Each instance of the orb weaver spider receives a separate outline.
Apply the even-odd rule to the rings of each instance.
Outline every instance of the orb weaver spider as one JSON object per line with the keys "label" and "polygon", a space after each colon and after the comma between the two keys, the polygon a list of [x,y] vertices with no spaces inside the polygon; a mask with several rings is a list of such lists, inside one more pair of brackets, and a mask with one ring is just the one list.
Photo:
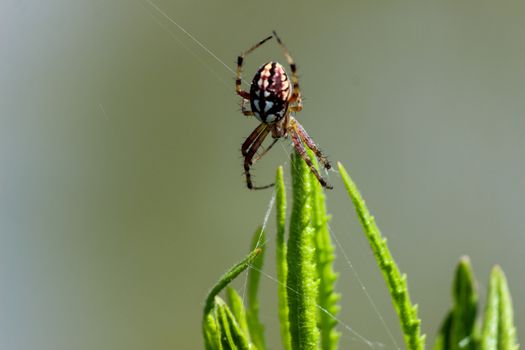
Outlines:
{"label": "orb weaver spider", "polygon": [[[236,84],[235,83],[236,93],[242,97],[241,109],[244,116],[255,116],[261,123],[248,137],[242,145],[241,149],[244,160],[244,169],[248,189],[265,189],[273,186],[274,184],[263,186],[254,186],[251,178],[250,167],[270,150],[280,138],[290,136],[296,151],[306,163],[321,185],[328,189],[333,189],[318,172],[307,153],[305,145],[312,150],[319,161],[327,169],[331,169],[330,163],[297,120],[290,113],[302,111],[302,100],[295,63],[285,46],[274,30],[272,34],[242,53],[237,59]],[[276,39],[283,51],[291,70],[291,84],[284,68],[280,63],[273,61],[268,62],[260,67],[252,80],[249,92],[242,90],[241,86],[242,78],[241,74],[244,58],[273,37]],[[257,152],[270,132],[274,141],[257,156]],[[248,102],[251,109],[245,108]]]}

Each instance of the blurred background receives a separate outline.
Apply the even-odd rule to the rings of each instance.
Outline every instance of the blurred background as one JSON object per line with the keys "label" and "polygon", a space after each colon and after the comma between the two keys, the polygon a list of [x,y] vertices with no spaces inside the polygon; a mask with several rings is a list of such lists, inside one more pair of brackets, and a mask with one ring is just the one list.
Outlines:
{"label": "blurred background", "polygon": [[[388,241],[401,270],[407,273],[412,299],[419,304],[423,330],[431,347],[440,322],[451,305],[450,284],[459,256],[470,255],[484,301],[490,268],[499,263],[507,274],[515,306],[515,319],[522,342],[525,332],[524,234],[525,162],[525,3],[518,1],[335,1],[331,3],[161,0],[65,1],[4,0],[0,2],[0,349],[202,349],[200,322],[204,297],[220,275],[247,253],[251,236],[266,214],[272,191],[251,192],[245,188],[240,153],[241,143],[258,123],[241,115],[232,72],[238,54],[276,29],[298,63],[305,108],[298,119],[333,162],[342,161],[358,184]],[[404,348],[401,335],[385,286],[336,171],[327,174],[335,189],[327,194],[332,227],[377,307],[376,314],[339,249],[336,269],[340,274],[338,289],[342,294],[340,319],[379,349]],[[272,350],[279,348],[275,281],[262,277],[262,316]],[[283,139],[254,170],[255,180],[261,185],[272,181],[278,164],[288,164],[291,142]],[[260,64],[272,60],[285,61],[275,42],[270,42],[247,58],[244,78],[249,81]],[[266,274],[276,276],[273,261],[274,215],[269,216]],[[342,327],[341,348],[367,349],[371,348]],[[235,284],[242,293],[244,274]],[[184,33],[179,24],[204,47]]]}

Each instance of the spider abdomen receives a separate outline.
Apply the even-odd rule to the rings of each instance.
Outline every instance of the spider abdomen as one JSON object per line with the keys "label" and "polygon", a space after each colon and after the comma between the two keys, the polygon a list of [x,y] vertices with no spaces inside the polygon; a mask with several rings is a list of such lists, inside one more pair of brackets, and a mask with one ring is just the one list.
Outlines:
{"label": "spider abdomen", "polygon": [[250,92],[250,98],[251,110],[259,121],[269,124],[276,122],[282,119],[286,114],[288,107],[288,103],[290,96],[290,81],[283,66],[276,62],[268,62],[259,68],[252,81]]}

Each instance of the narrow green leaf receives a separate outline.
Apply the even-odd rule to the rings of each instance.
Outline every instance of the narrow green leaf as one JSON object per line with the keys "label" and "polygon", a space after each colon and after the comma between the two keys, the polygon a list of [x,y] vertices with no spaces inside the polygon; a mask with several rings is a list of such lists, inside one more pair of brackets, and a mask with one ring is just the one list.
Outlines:
{"label": "narrow green leaf", "polygon": [[463,257],[458,265],[453,286],[453,296],[454,300],[452,332],[450,337],[451,343],[450,342],[451,349],[475,349],[475,338],[474,340],[478,301],[475,278],[468,257]]}
{"label": "narrow green leaf", "polygon": [[495,266],[492,270],[489,283],[486,307],[481,335],[481,350],[516,350],[518,347],[516,336],[516,332],[513,321],[513,316],[512,303],[505,276],[499,266]]}
{"label": "narrow green leaf", "polygon": [[293,349],[308,350],[317,349],[319,340],[319,331],[317,327],[317,309],[316,305],[317,297],[316,269],[314,263],[314,255],[315,249],[313,244],[312,209],[312,188],[310,178],[310,170],[300,156],[294,153],[291,161],[293,192],[293,200],[289,235],[287,247],[287,259],[288,271],[287,284],[289,288],[288,299],[291,340]]}
{"label": "narrow green leaf", "polygon": [[[333,265],[335,258],[334,252],[335,250],[331,240],[330,233],[328,226],[329,217],[326,212],[325,197],[323,190],[321,186],[315,177],[312,175],[310,176],[313,189],[313,218],[312,223],[315,229],[314,238],[314,243],[316,251],[315,258],[317,273],[319,280],[318,304],[322,309],[327,311],[334,316],[339,312],[340,308],[338,302],[340,298],[339,294],[335,292],[335,284],[337,280],[337,275],[333,269]],[[338,342],[340,335],[336,329],[337,321],[327,313],[318,309],[318,327],[320,331],[321,339],[321,349],[326,350],[336,350],[338,347]]]}
{"label": "narrow green leaf", "polygon": [[283,176],[283,169],[281,165],[277,170],[276,179],[276,218],[277,224],[276,247],[276,263],[278,283],[278,313],[280,325],[280,330],[282,342],[284,350],[291,350],[291,340],[289,318],[288,298],[287,283],[286,278],[288,270],[286,258],[287,254],[287,250],[285,242],[286,208],[286,193]]}
{"label": "narrow green leaf", "polygon": [[228,287],[226,290],[228,303],[232,312],[240,327],[245,334],[249,335],[249,329],[247,321],[246,311],[244,307],[242,298],[241,297],[234,288]]}
{"label": "narrow green leaf", "polygon": [[514,322],[512,301],[505,274],[498,265],[494,269],[499,276],[500,311],[500,341],[501,345],[500,349],[518,350],[519,347],[516,330]]}
{"label": "narrow green leaf", "polygon": [[220,328],[221,334],[221,345],[223,349],[228,350],[237,350],[237,346],[235,345],[229,323],[226,315],[224,310],[221,306],[220,300],[219,302],[220,297],[216,297],[217,301],[214,309],[216,318]]}
{"label": "narrow green leaf", "polygon": [[234,279],[241,273],[248,268],[255,258],[261,253],[262,249],[258,248],[254,250],[240,262],[232,267],[227,273],[223,275],[209,293],[206,299],[203,311],[203,317],[202,324],[203,334],[206,344],[210,329],[213,330],[215,326],[213,322],[213,317],[210,317],[210,313],[215,309],[215,299],[218,294]]}
{"label": "narrow green leaf", "polygon": [[221,329],[222,338],[221,338],[223,349],[241,350],[246,350],[253,349],[250,344],[247,335],[242,330],[229,308],[220,297],[216,297],[216,318]]}
{"label": "narrow green leaf", "polygon": [[450,337],[452,325],[452,316],[453,316],[451,311],[449,311],[442,324],[436,338],[434,346],[434,350],[450,350]]}
{"label": "narrow green leaf", "polygon": [[[258,292],[261,275],[260,271],[262,271],[264,260],[264,251],[253,260],[252,264],[254,268],[249,270],[248,275],[248,279],[247,294],[248,298],[247,315],[247,319],[252,341],[257,348],[261,350],[265,349],[264,327],[259,318],[259,307]],[[251,249],[255,249],[263,243],[265,242],[265,233],[260,226],[256,231],[252,239]]]}
{"label": "narrow green leaf", "polygon": [[[441,343],[441,348],[453,350],[468,349],[476,349],[476,328],[475,330],[478,301],[475,278],[468,257],[462,257],[457,267],[452,288],[453,302],[453,306],[440,330],[440,334],[436,341]],[[439,345],[436,344],[435,349]]]}
{"label": "narrow green leaf", "polygon": [[420,321],[417,316],[417,306],[411,304],[406,281],[406,275],[402,274],[393,259],[386,243],[386,239],[382,237],[373,217],[370,213],[356,186],[340,162],[338,166],[344,183],[349,195],[354,203],[359,219],[387,285],[404,334],[405,343],[408,349],[413,350],[421,350],[424,348],[425,336],[420,334]]}
{"label": "narrow green leaf", "polygon": [[222,350],[221,338],[222,338],[219,326],[215,317],[215,312],[211,312],[204,316],[203,325],[203,329],[205,345],[205,350]]}
{"label": "narrow green leaf", "polygon": [[499,311],[499,307],[498,278],[497,274],[493,270],[491,274],[489,282],[486,306],[481,336],[481,349],[486,350],[494,350],[499,349],[498,342]]}

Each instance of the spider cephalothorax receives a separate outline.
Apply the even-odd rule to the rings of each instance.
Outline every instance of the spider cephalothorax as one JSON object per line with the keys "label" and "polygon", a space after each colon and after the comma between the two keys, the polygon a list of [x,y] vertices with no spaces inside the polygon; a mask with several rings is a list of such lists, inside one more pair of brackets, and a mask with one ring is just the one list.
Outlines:
{"label": "spider cephalothorax", "polygon": [[[261,123],[248,137],[243,144],[241,150],[244,157],[244,168],[248,189],[263,189],[273,186],[273,184],[258,187],[253,185],[250,173],[250,167],[268,151],[276,143],[278,139],[290,135],[296,151],[305,161],[322,186],[329,189],[333,188],[321,176],[313,164],[307,153],[305,145],[312,150],[323,166],[327,169],[331,168],[330,164],[304,129],[290,113],[302,111],[302,103],[295,63],[281,40],[274,31],[272,36],[267,37],[240,55],[237,61],[236,93],[242,97],[242,111],[244,115],[256,117]],[[252,80],[250,93],[241,89],[242,80],[241,74],[244,57],[266,42],[274,36],[282,48],[291,70],[291,82],[288,77],[283,66],[276,62],[271,61],[260,67]],[[258,150],[270,132],[274,140],[261,154],[257,155]],[[250,110],[246,109],[246,105],[249,101]]]}

